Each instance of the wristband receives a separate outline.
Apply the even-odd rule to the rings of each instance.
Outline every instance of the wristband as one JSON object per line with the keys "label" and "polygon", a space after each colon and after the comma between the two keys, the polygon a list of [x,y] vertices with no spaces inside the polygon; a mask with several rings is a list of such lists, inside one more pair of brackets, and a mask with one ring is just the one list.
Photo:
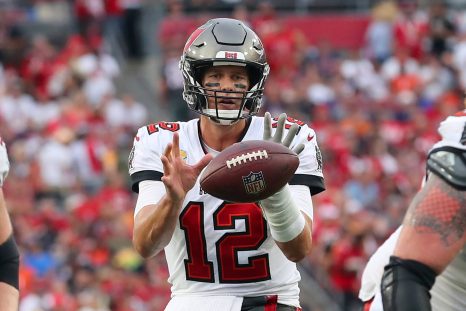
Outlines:
{"label": "wristband", "polygon": [[290,189],[288,184],[273,195],[261,201],[260,204],[264,212],[266,218],[269,225],[271,234],[274,239],[279,242],[289,242],[298,236],[302,231],[305,225],[305,219],[300,210],[292,198]]}

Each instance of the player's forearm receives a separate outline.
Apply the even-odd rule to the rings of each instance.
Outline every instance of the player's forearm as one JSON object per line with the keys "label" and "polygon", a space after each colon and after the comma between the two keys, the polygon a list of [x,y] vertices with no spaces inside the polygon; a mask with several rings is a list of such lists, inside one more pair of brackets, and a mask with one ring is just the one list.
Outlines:
{"label": "player's forearm", "polygon": [[0,188],[0,244],[4,242],[10,235],[12,231],[12,229],[10,221],[5,202],[3,192],[1,186]]}
{"label": "player's forearm", "polygon": [[295,262],[299,261],[305,257],[309,252],[312,244],[311,234],[312,222],[309,218],[302,213],[297,203],[295,203],[289,186],[287,185],[279,191],[265,200],[261,201],[261,205],[264,211],[265,216],[269,225],[271,234],[277,244],[288,259]]}
{"label": "player's forearm", "polygon": [[18,289],[17,289],[10,285],[6,283],[0,282],[0,309],[3,311],[17,311],[18,309],[19,293]]}
{"label": "player's forearm", "polygon": [[18,249],[12,234],[12,228],[3,195],[2,189],[0,186],[0,310],[17,310],[18,306],[18,286],[19,264],[19,256]]}
{"label": "player's forearm", "polygon": [[174,231],[178,217],[180,207],[182,202],[176,202],[165,196],[156,204],[144,207],[136,216],[133,234],[133,245],[140,255],[146,258],[153,256],[160,252],[170,241]]}
{"label": "player's forearm", "polygon": [[310,253],[312,246],[312,222],[307,215],[302,214],[306,220],[306,224],[303,229],[301,233],[295,238],[290,241],[286,242],[281,242],[275,241],[281,250],[289,260],[294,262],[298,262],[305,258]]}
{"label": "player's forearm", "polygon": [[412,202],[408,210],[401,233],[394,251],[394,255],[404,259],[408,259],[415,260],[427,265],[439,273],[448,265],[462,248],[466,242],[466,230],[463,225],[466,221],[466,195],[464,190],[460,190],[450,186],[436,175],[431,174],[425,185],[415,197]]}

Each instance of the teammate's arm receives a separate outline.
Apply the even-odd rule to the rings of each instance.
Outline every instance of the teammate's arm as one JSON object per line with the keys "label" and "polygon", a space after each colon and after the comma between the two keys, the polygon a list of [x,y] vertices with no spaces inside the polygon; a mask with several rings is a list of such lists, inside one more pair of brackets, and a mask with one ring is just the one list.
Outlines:
{"label": "teammate's arm", "polygon": [[2,189],[3,184],[9,169],[9,163],[5,146],[0,137],[0,310],[10,311],[17,310],[19,297],[18,284],[19,255],[15,241],[12,235],[12,228],[5,202]]}
{"label": "teammate's arm", "polygon": [[[272,236],[281,250],[288,259],[294,262],[300,261],[310,252],[312,245],[312,220],[300,210],[298,205],[293,198],[290,186],[287,185],[276,193],[265,200],[261,201],[261,205],[263,209],[269,225]],[[271,116],[266,112],[264,120],[264,140],[271,140],[289,147],[293,138],[294,138],[298,129],[298,125],[294,124],[289,130],[287,136],[282,140],[284,126],[287,117],[286,114],[281,114],[278,120],[277,129],[273,138],[271,135]],[[304,149],[304,145],[300,144],[293,149],[298,154]],[[308,204],[312,204],[309,191],[309,200]]]}
{"label": "teammate's arm", "polygon": [[442,272],[464,246],[466,241],[466,191],[454,187],[435,174],[430,175],[425,185],[413,200],[405,217],[399,239],[389,263],[386,267],[382,281],[382,300],[386,311],[395,310],[399,311],[408,310],[430,310],[430,296],[429,292],[438,274]]}
{"label": "teammate's arm", "polygon": [[[204,167],[209,163],[212,158],[210,154],[206,155],[196,164],[192,166],[186,164],[180,156],[179,141],[178,133],[174,133],[173,142],[168,144],[161,158],[163,166],[164,174],[161,180],[165,186],[166,194],[155,204],[150,204],[142,208],[136,215],[133,233],[133,246],[141,255],[146,258],[154,255],[161,251],[169,242],[173,234],[181,207],[187,192],[194,186],[197,178]],[[144,195],[141,191],[139,196]]]}

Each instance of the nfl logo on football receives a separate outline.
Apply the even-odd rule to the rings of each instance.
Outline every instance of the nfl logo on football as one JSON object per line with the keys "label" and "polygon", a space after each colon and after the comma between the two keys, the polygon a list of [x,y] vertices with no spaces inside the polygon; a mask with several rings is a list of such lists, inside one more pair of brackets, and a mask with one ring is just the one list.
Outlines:
{"label": "nfl logo on football", "polygon": [[244,186],[247,193],[251,194],[255,194],[260,192],[264,190],[265,188],[265,183],[262,172],[254,173],[256,172],[249,172],[251,173],[247,176],[242,176]]}

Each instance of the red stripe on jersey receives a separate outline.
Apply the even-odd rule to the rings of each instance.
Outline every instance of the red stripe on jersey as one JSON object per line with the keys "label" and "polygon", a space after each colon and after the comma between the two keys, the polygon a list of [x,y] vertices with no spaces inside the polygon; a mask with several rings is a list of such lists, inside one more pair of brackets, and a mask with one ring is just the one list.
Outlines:
{"label": "red stripe on jersey", "polygon": [[266,298],[266,302],[265,306],[264,311],[276,311],[277,304],[278,298],[278,296],[277,295],[273,295],[271,296],[267,296]]}
{"label": "red stripe on jersey", "polygon": [[374,299],[374,296],[373,298],[369,300],[364,302],[363,307],[363,311],[369,311],[371,306]]}
{"label": "red stripe on jersey", "polygon": [[464,110],[459,112],[458,112],[454,114],[454,116],[459,117],[466,116],[466,110]]}

